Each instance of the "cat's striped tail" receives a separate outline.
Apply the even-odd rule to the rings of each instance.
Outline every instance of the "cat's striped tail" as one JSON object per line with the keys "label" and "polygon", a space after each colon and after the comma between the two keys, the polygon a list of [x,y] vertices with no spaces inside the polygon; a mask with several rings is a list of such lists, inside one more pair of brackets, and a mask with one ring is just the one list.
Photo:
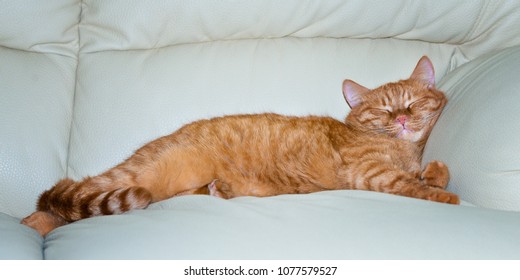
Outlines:
{"label": "cat's striped tail", "polygon": [[70,179],[64,179],[60,181],[52,188],[42,193],[38,200],[36,212],[22,220],[22,224],[28,225],[36,230],[43,236],[55,228],[68,223],[93,216],[119,214],[134,209],[139,209],[146,208],[152,199],[151,193],[147,190],[141,187],[122,186],[102,179],[98,177],[88,177],[82,181],[76,182]]}

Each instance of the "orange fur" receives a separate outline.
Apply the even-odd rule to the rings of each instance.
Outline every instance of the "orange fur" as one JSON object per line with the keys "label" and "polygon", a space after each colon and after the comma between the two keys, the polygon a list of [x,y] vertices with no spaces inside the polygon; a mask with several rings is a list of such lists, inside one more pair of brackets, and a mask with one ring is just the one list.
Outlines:
{"label": "orange fur", "polygon": [[196,121],[169,135],[157,139],[143,146],[124,162],[95,177],[88,177],[79,182],[64,179],[42,194],[39,200],[36,213],[21,221],[44,234],[62,224],[97,215],[117,214],[133,209],[145,208],[148,204],[178,195],[201,193],[226,198],[241,196],[271,196],[280,194],[309,193],[325,190],[346,189],[369,190],[455,204],[460,203],[457,196],[444,190],[449,178],[447,167],[440,162],[432,162],[421,172],[420,165],[423,148],[432,128],[446,103],[443,93],[435,89],[433,79],[433,67],[427,58],[423,56],[409,79],[387,84],[373,90],[367,89],[347,79],[343,85],[345,97],[352,109],[344,123],[329,117],[310,116],[306,117],[293,117],[274,114],[246,115],[236,115]]}

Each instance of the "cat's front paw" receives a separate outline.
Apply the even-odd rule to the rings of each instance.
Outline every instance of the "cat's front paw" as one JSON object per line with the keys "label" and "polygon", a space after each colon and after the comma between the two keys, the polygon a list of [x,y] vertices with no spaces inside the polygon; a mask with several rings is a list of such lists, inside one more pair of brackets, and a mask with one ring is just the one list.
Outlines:
{"label": "cat's front paw", "polygon": [[431,188],[431,190],[426,198],[428,200],[444,203],[453,204],[460,204],[460,200],[458,196],[458,195],[436,188]]}
{"label": "cat's front paw", "polygon": [[427,164],[425,168],[421,174],[421,181],[426,185],[433,187],[444,189],[447,187],[450,178],[448,168],[445,164],[439,161],[432,161]]}

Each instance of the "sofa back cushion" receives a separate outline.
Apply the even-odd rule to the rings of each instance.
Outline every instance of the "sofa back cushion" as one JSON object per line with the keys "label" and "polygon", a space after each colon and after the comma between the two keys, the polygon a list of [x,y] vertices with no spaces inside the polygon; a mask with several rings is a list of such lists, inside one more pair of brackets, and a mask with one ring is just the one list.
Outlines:
{"label": "sofa back cushion", "polygon": [[37,197],[43,190],[53,185],[58,178],[65,176],[75,85],[78,47],[77,24],[81,9],[76,0],[51,0],[47,1],[2,1],[0,11],[0,212],[19,217],[34,210]]}

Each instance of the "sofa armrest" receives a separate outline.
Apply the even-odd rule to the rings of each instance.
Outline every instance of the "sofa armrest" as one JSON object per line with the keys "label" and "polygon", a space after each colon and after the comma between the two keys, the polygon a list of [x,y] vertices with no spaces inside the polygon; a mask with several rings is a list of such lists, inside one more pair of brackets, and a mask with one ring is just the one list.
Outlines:
{"label": "sofa armrest", "polygon": [[460,195],[462,199],[479,206],[498,209],[520,211],[520,47],[514,47],[478,58],[462,66],[445,76],[438,87],[446,92],[449,102],[434,129],[425,149],[424,162],[436,159],[444,161],[450,169],[451,179],[448,189]]}

